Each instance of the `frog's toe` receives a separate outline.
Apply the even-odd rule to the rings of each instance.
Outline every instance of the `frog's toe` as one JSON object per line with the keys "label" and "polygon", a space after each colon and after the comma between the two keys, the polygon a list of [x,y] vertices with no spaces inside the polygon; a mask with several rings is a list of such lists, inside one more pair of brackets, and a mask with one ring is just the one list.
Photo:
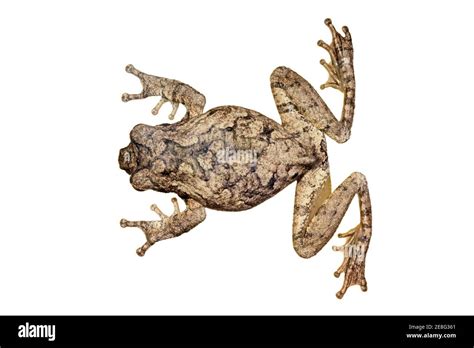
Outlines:
{"label": "frog's toe", "polygon": [[347,232],[339,234],[338,237],[343,238],[348,238],[344,245],[340,246],[333,246],[333,251],[342,251],[344,254],[344,259],[341,265],[333,274],[338,278],[343,273],[345,273],[343,285],[340,291],[335,295],[340,299],[342,298],[349,287],[353,285],[360,285],[362,291],[367,291],[367,282],[365,276],[365,258],[368,245],[368,239],[364,237],[360,224]]}
{"label": "frog's toe", "polygon": [[[365,262],[359,263],[353,259],[345,259],[341,267],[344,267],[345,276],[343,284],[340,290],[336,294],[336,298],[342,299],[348,288],[353,285],[360,285],[362,291],[367,291],[367,282],[365,276]],[[338,277],[341,273],[340,269],[334,273]]]}
{"label": "frog's toe", "polygon": [[159,208],[156,204],[152,204],[150,207],[150,209],[160,216],[161,220],[164,220],[168,218],[168,215],[164,214]]}
{"label": "frog's toe", "polygon": [[139,76],[141,72],[137,69],[131,64],[129,64],[125,67],[125,71],[128,73],[130,73],[136,76]]}
{"label": "frog's toe", "polygon": [[342,30],[345,36],[344,38],[347,40],[351,41],[351,35],[348,27],[343,25]]}
{"label": "frog's toe", "polygon": [[144,244],[136,250],[137,255],[142,257],[143,256],[145,255],[146,251],[150,248],[151,244],[148,242],[147,242]]}
{"label": "frog's toe", "polygon": [[172,105],[172,110],[168,116],[169,119],[172,120],[173,120],[177,112],[179,105],[179,103],[177,103],[173,102]]}
{"label": "frog's toe", "polygon": [[330,54],[331,62],[327,62],[326,60],[322,59],[320,60],[320,64],[325,68],[329,76],[327,82],[321,85],[319,88],[324,89],[329,87],[337,89],[342,91],[342,85],[340,79],[338,75],[337,69],[334,64],[336,61],[336,57],[332,47],[323,41],[319,39],[318,45],[326,50]]}
{"label": "frog's toe", "polygon": [[[338,237],[341,238],[347,238],[353,236],[355,233],[360,227],[360,225],[357,226],[344,233],[342,233],[338,234]],[[350,241],[351,240],[347,241],[350,242]]]}
{"label": "frog's toe", "polygon": [[343,32],[345,36],[344,37],[340,35],[334,26],[330,18],[326,18],[324,22],[326,26],[330,29],[334,46],[339,46],[341,45],[343,40],[346,40],[350,41],[351,40],[351,36],[349,30],[347,26],[343,26],[342,28],[342,32]]}
{"label": "frog's toe", "polygon": [[157,116],[161,108],[168,100],[165,98],[163,96],[151,111],[152,114]]}
{"label": "frog's toe", "polygon": [[326,42],[322,40],[318,40],[317,45],[323,48],[329,52],[333,51],[332,50],[332,49]]}

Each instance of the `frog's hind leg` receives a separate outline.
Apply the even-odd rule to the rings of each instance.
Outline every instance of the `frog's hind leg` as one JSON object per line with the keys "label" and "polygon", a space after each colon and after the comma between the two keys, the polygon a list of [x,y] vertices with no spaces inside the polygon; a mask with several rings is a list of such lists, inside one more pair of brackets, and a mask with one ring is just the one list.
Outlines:
{"label": "frog's hind leg", "polygon": [[295,124],[302,123],[309,123],[339,143],[343,143],[349,139],[353,120],[355,104],[355,79],[354,74],[352,40],[348,28],[343,26],[344,36],[340,35],[333,26],[330,19],[326,19],[325,23],[330,29],[332,36],[332,41],[329,45],[320,40],[317,44],[327,50],[331,59],[330,64],[323,60],[319,61],[329,73],[329,79],[321,88],[331,87],[341,91],[344,95],[343,107],[340,121],[336,118],[319,94],[305,79],[292,70],[286,67],[279,67],[274,70],[271,76],[271,86],[273,95],[284,126],[291,130],[295,128]]}
{"label": "frog's hind leg", "polygon": [[317,254],[335,233],[353,198],[357,194],[359,198],[360,218],[360,223],[347,233],[339,234],[340,238],[348,238],[344,246],[332,248],[335,250],[344,252],[344,261],[335,274],[336,278],[344,271],[345,277],[341,290],[335,295],[341,299],[350,285],[360,285],[363,291],[367,291],[367,283],[365,277],[365,260],[372,232],[372,218],[371,205],[367,182],[365,176],[360,173],[353,173],[331,193],[331,186],[329,172],[323,168],[316,168],[307,173],[298,181],[295,202],[293,230],[293,244],[296,252],[303,258],[309,258]]}
{"label": "frog's hind leg", "polygon": [[186,205],[186,209],[181,212],[176,198],[172,198],[172,201],[174,208],[172,215],[168,216],[161,211],[155,204],[151,205],[150,209],[160,216],[160,220],[146,221],[129,221],[123,218],[120,222],[121,227],[138,227],[143,231],[146,237],[147,241],[140,247],[136,251],[139,256],[144,256],[145,252],[154,244],[158,241],[176,237],[192,229],[205,219],[205,209],[198,203],[190,199],[185,200]]}
{"label": "frog's hind leg", "polygon": [[187,110],[186,116],[196,116],[202,114],[206,101],[205,96],[190,86],[186,84],[176,80],[150,75],[143,73],[130,64],[126,66],[126,71],[138,77],[142,85],[143,89],[141,93],[135,94],[122,93],[122,100],[125,102],[132,100],[142,99],[153,96],[160,96],[161,99],[151,111],[153,115],[157,115],[161,107],[167,102],[172,103],[172,110],[168,117],[173,120],[180,104],[184,105]]}

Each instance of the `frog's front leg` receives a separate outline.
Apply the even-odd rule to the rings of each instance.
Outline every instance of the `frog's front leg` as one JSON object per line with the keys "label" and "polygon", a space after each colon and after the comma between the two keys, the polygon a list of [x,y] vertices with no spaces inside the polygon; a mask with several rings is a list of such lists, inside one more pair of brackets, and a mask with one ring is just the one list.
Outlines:
{"label": "frog's front leg", "polygon": [[152,96],[159,96],[162,98],[151,111],[153,115],[157,115],[160,109],[166,102],[170,102],[173,107],[168,119],[173,119],[176,114],[179,104],[184,105],[187,109],[187,115],[192,116],[200,115],[203,111],[206,101],[204,95],[199,92],[190,86],[179,81],[146,74],[137,69],[132,65],[130,64],[126,66],[126,71],[136,76],[140,79],[143,89],[141,93],[133,94],[124,93],[122,96],[122,101],[127,102],[131,100],[142,99]]}
{"label": "frog's front leg", "polygon": [[161,220],[145,221],[129,221],[123,218],[120,222],[121,227],[138,227],[144,232],[147,240],[141,247],[137,249],[137,254],[140,256],[144,256],[145,252],[155,243],[158,241],[176,237],[192,229],[204,220],[206,215],[204,207],[192,199],[185,200],[186,208],[183,212],[180,212],[177,199],[173,197],[172,201],[174,208],[173,214],[169,216],[166,215],[154,204],[149,208],[160,216]]}
{"label": "frog's front leg", "polygon": [[335,233],[353,198],[357,194],[359,198],[360,220],[358,225],[346,233],[338,235],[342,238],[348,238],[344,246],[332,248],[335,250],[344,252],[344,261],[335,273],[336,278],[344,271],[345,275],[343,286],[336,296],[341,299],[350,285],[360,285],[363,291],[367,291],[367,283],[365,277],[365,260],[372,232],[372,218],[371,205],[367,182],[365,176],[360,173],[353,173],[331,193],[331,184],[328,168],[314,168],[307,173],[298,181],[295,202],[293,229],[293,244],[296,251],[302,258],[309,258],[317,254]]}

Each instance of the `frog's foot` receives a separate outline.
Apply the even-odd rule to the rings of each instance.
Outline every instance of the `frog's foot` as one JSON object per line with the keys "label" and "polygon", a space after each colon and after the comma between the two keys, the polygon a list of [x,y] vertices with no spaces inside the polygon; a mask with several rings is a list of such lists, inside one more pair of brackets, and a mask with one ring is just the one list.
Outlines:
{"label": "frog's foot", "polygon": [[342,251],[344,254],[344,261],[334,274],[336,278],[339,277],[341,273],[345,272],[345,278],[341,290],[336,294],[337,298],[341,299],[349,287],[353,285],[360,285],[362,291],[367,291],[367,282],[365,278],[365,259],[370,237],[367,237],[367,233],[363,233],[360,223],[359,225],[345,233],[339,234],[338,237],[347,239],[343,246],[333,246],[333,251]]}
{"label": "frog's foot", "polygon": [[149,96],[157,96],[161,95],[161,99],[151,111],[152,115],[157,115],[162,106],[167,102],[171,102],[172,106],[172,110],[168,117],[171,120],[173,120],[179,107],[179,103],[171,101],[162,95],[163,86],[167,81],[167,79],[146,75],[137,69],[132,65],[130,64],[125,67],[126,72],[138,77],[143,87],[143,91],[138,94],[134,94],[122,93],[122,101],[127,102],[131,100],[143,99]]}
{"label": "frog's foot", "polygon": [[137,227],[141,229],[144,233],[146,237],[147,241],[136,251],[139,256],[144,256],[145,252],[156,242],[170,237],[171,236],[167,236],[167,223],[174,215],[179,214],[179,207],[176,198],[173,198],[172,200],[174,207],[174,211],[172,215],[168,216],[161,211],[155,204],[151,205],[151,210],[158,214],[161,220],[147,221],[129,221],[123,218],[120,222],[121,227]]}
{"label": "frog's foot", "polygon": [[318,40],[318,46],[322,47],[329,53],[331,61],[330,63],[326,62],[323,58],[320,62],[326,69],[329,75],[328,81],[320,86],[321,90],[327,87],[331,87],[339,90],[344,93],[348,87],[354,87],[351,85],[355,85],[353,69],[353,50],[351,36],[349,30],[346,26],[341,27],[344,34],[344,36],[338,33],[333,25],[331,20],[329,18],[325,20],[325,24],[329,27],[332,35],[332,41],[329,45],[322,40]]}
{"label": "frog's foot", "polygon": [[154,244],[158,241],[176,237],[189,230],[204,220],[205,216],[204,208],[199,204],[189,199],[186,202],[186,210],[181,212],[176,198],[171,198],[174,208],[173,213],[169,216],[163,213],[155,204],[151,205],[150,209],[160,216],[160,220],[148,221],[129,221],[123,218],[120,222],[121,227],[138,227],[144,232],[147,241],[140,247],[136,251],[139,256],[144,256],[145,252]]}
{"label": "frog's foot", "polygon": [[175,80],[146,74],[137,69],[130,64],[125,67],[126,72],[138,77],[142,85],[142,92],[137,94],[122,93],[122,100],[123,102],[157,96],[162,98],[151,111],[152,115],[157,115],[162,106],[169,101],[172,105],[172,110],[168,117],[170,120],[174,119],[180,104],[186,107],[187,111],[192,117],[202,113],[205,103],[205,97],[200,93],[190,86],[179,81]]}

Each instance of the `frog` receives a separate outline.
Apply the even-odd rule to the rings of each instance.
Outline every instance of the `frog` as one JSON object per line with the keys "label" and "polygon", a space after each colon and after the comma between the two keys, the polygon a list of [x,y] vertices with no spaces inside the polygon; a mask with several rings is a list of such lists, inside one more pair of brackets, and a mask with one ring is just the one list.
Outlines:
{"label": "frog", "polygon": [[270,77],[270,86],[280,119],[280,123],[256,111],[239,106],[227,105],[204,111],[206,100],[204,95],[189,85],[176,80],[147,74],[128,64],[125,71],[139,78],[143,90],[137,94],[124,93],[121,98],[125,102],[153,97],[161,97],[151,111],[156,116],[165,103],[171,103],[172,109],[168,118],[173,120],[180,105],[186,107],[186,112],[180,121],[155,125],[137,124],[130,133],[130,144],[119,151],[119,167],[129,174],[132,187],[139,191],[151,190],[175,194],[184,201],[185,209],[181,211],[177,198],[172,198],[173,214],[165,215],[155,203],[150,208],[160,219],[141,221],[120,220],[121,227],[138,227],[144,232],[147,241],[135,251],[141,257],[153,245],[159,241],[177,237],[191,230],[206,219],[206,209],[225,211],[243,211],[254,207],[274,196],[290,184],[296,182],[292,230],[293,248],[300,257],[307,259],[316,255],[335,234],[351,202],[358,195],[360,222],[347,232],[337,234],[345,240],[341,246],[333,246],[333,250],[343,252],[343,262],[333,274],[337,277],[344,273],[343,285],[335,296],[341,300],[350,286],[359,285],[362,291],[367,291],[365,272],[366,257],[372,233],[372,211],[367,179],[363,173],[353,172],[333,190],[331,185],[326,136],[339,143],[345,143],[350,138],[355,106],[355,82],[352,39],[348,26],[343,26],[341,35],[329,18],[324,21],[333,38],[329,44],[321,40],[316,43],[329,54],[329,60],[321,59],[320,63],[328,72],[329,78],[320,88],[332,88],[344,94],[340,119],[336,118],[325,102],[312,85],[290,68],[284,66],[276,67]]}

